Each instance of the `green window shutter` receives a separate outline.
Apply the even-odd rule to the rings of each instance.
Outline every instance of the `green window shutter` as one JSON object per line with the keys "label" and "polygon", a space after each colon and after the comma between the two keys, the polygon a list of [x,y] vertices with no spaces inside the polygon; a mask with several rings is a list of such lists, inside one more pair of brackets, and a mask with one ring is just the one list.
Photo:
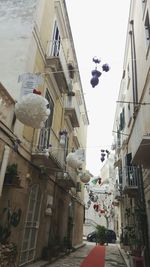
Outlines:
{"label": "green window shutter", "polygon": [[120,125],[119,129],[121,132],[124,128],[125,126],[125,112],[124,107],[122,111],[120,114]]}

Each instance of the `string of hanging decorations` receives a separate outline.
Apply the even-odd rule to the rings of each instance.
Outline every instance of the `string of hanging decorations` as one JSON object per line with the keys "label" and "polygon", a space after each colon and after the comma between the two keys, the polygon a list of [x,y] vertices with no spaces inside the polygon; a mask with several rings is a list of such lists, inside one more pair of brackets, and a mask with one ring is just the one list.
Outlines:
{"label": "string of hanging decorations", "polygon": [[115,206],[118,206],[118,202],[114,199],[114,195],[112,191],[108,188],[104,190],[104,188],[97,192],[96,190],[95,192],[95,185],[102,187],[102,185],[110,184],[110,183],[109,179],[102,180],[102,178],[98,177],[97,177],[90,182],[94,185],[94,188],[88,185],[86,185],[87,193],[88,191],[89,200],[88,200],[86,205],[86,209],[93,208],[95,213],[97,213],[99,217],[104,216],[107,222],[109,222],[114,215],[115,214],[114,211]]}
{"label": "string of hanging decorations", "polygon": [[94,56],[93,61],[96,65],[94,70],[92,70],[91,75],[92,73],[92,77],[90,81],[90,82],[93,88],[97,85],[98,85],[99,81],[99,78],[102,74],[102,72],[108,72],[110,69],[109,65],[106,63],[102,65],[102,69],[100,72],[97,68],[97,64],[100,64],[101,60],[96,57],[95,58]]}

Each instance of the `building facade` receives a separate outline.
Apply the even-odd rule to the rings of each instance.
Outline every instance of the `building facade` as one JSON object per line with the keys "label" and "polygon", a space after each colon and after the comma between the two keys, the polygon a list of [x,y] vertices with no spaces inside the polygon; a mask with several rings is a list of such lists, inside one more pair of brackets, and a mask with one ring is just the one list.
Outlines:
{"label": "building facade", "polygon": [[119,91],[113,130],[114,134],[115,163],[114,165],[118,173],[118,179],[116,197],[120,200],[121,214],[121,242],[131,250],[133,255],[137,251],[143,255],[144,255],[146,267],[150,264],[149,260],[150,237],[150,175],[149,177],[150,167],[149,153],[150,145],[149,135],[150,127],[149,117],[150,107],[150,51],[150,1],[131,1],[129,19],[127,29],[127,33],[124,58],[123,73]]}
{"label": "building facade", "polygon": [[[0,243],[5,244],[11,242],[15,243],[17,250],[16,266],[23,266],[40,258],[50,258],[66,248],[72,248],[82,243],[84,212],[83,190],[84,186],[79,177],[78,173],[84,171],[86,166],[85,155],[87,128],[89,123],[84,98],[75,50],[70,26],[65,1],[46,0],[14,1],[0,1],[0,24],[1,42],[0,55],[1,59],[0,74],[0,158],[1,162],[0,175],[0,206],[1,222],[0,229],[4,234]],[[16,104],[20,103],[30,93],[43,96],[50,111],[42,127],[34,127],[41,116],[38,104],[33,111],[40,114],[33,120],[32,105],[28,106],[29,102],[26,103],[27,111],[23,116],[23,122],[18,117],[16,111]],[[82,167],[78,168],[70,165],[67,161],[67,155],[76,151],[82,151]],[[32,118],[30,126],[28,125],[31,116]]]}

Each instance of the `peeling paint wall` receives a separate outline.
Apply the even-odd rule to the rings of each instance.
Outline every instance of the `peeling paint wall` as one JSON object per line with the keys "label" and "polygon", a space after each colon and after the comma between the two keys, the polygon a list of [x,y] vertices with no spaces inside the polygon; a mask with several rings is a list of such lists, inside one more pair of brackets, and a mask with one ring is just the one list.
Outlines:
{"label": "peeling paint wall", "polygon": [[26,71],[27,65],[27,56],[32,35],[33,24],[34,20],[35,13],[37,2],[40,0],[0,0],[0,79],[1,83],[5,86],[11,95],[16,99],[18,98],[19,94],[20,84],[18,84],[18,76]]}

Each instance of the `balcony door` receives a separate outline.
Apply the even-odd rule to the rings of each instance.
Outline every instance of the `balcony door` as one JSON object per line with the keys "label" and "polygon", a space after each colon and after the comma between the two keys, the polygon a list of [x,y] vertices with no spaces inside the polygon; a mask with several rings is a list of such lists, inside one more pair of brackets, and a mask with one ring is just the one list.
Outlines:
{"label": "balcony door", "polygon": [[54,104],[52,99],[47,89],[45,97],[47,100],[49,104],[48,103],[50,110],[50,114],[48,118],[45,123],[45,126],[40,130],[38,146],[39,151],[43,151],[49,147],[50,135],[50,131],[52,124],[53,116]]}
{"label": "balcony door", "polygon": [[51,56],[56,57],[60,56],[59,55],[60,47],[60,42],[61,40],[59,30],[56,22],[55,21],[53,35],[52,45]]}
{"label": "balcony door", "polygon": [[40,217],[41,205],[42,199],[42,195],[38,184],[36,184],[32,186],[29,194],[29,200],[28,205],[26,218],[24,232],[21,250],[20,259],[20,265],[18,266],[21,266],[30,262],[34,261],[36,249],[37,238],[39,226]]}

